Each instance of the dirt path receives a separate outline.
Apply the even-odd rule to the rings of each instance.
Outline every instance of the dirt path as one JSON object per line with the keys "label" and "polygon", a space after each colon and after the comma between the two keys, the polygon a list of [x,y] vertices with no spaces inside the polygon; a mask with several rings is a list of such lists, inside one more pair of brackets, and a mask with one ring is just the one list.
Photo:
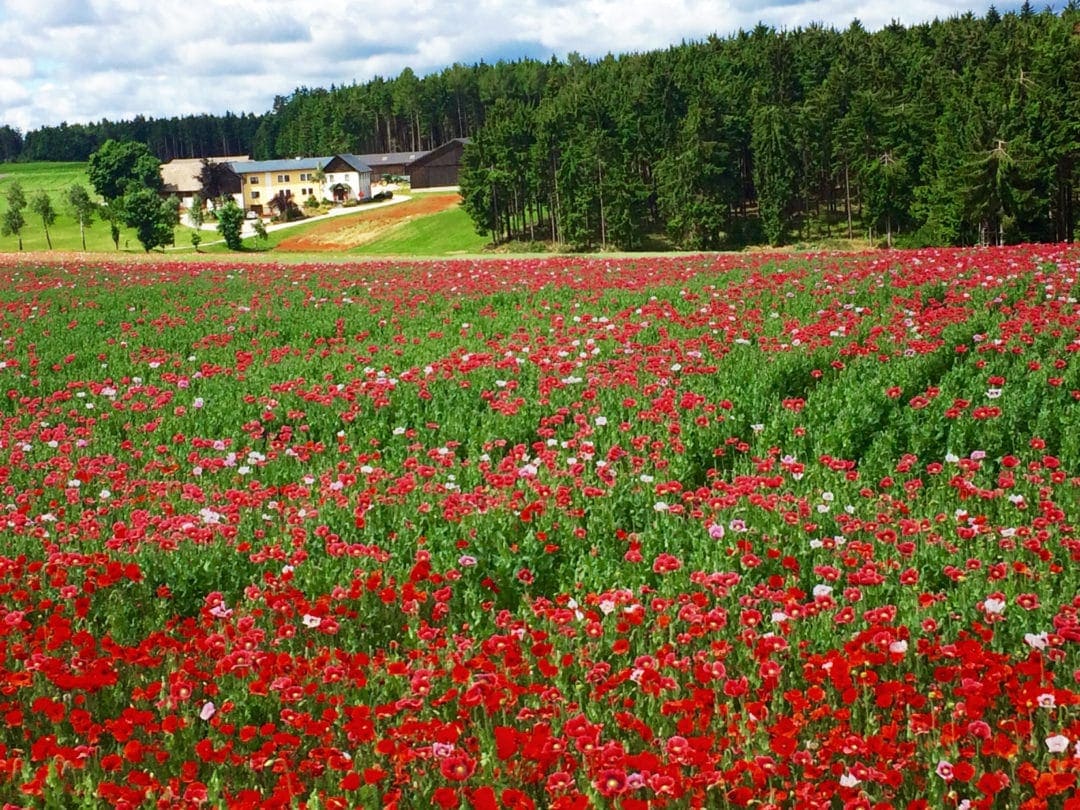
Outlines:
{"label": "dirt path", "polygon": [[345,250],[372,242],[388,231],[402,226],[412,220],[451,208],[461,202],[458,193],[418,194],[405,203],[368,212],[362,216],[326,221],[300,235],[287,238],[276,247],[275,251],[332,252]]}

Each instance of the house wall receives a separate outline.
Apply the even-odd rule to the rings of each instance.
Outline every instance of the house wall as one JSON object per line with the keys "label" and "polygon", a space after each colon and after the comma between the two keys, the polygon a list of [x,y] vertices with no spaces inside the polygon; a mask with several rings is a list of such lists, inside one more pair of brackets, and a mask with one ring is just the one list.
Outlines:
{"label": "house wall", "polygon": [[324,197],[332,198],[331,188],[338,183],[345,183],[350,188],[349,199],[360,200],[371,197],[371,172],[360,173],[354,170],[344,171],[326,171],[326,179],[324,187]]}
{"label": "house wall", "polygon": [[246,173],[242,176],[243,209],[267,212],[270,200],[281,191],[293,198],[297,205],[302,207],[307,198],[313,195],[321,199],[322,191],[314,178],[314,169],[300,171],[296,170]]}

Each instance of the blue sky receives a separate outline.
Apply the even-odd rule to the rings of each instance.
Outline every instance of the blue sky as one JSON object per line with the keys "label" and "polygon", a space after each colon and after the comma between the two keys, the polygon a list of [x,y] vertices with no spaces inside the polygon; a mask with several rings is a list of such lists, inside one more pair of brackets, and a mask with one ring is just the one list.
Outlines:
{"label": "blue sky", "polygon": [[[871,31],[896,19],[907,25],[971,11],[981,16],[990,4],[973,6],[966,0],[910,0],[901,4],[871,0],[822,0],[776,3],[741,0],[498,0],[391,2],[385,0],[321,0],[317,3],[288,0],[201,0],[168,4],[159,0],[0,0],[0,122],[27,131],[43,125],[201,113],[266,112],[276,95],[287,95],[298,86],[323,87],[366,81],[376,75],[391,77],[408,65],[421,76],[456,62],[495,61],[500,58],[565,56],[573,50],[587,57],[650,49],[718,34],[723,37],[760,22],[788,29],[816,22],[844,29],[856,16]],[[1016,5],[998,4],[1001,12]]]}

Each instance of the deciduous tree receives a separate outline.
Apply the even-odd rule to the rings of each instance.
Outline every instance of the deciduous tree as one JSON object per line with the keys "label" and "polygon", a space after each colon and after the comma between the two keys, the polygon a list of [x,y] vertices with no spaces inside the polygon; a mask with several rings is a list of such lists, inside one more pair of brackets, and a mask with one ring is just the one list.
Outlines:
{"label": "deciduous tree", "polygon": [[147,188],[130,188],[123,198],[123,222],[135,230],[137,238],[147,253],[154,248],[174,244],[174,230],[178,222],[178,200],[174,197],[164,200],[155,192]]}
{"label": "deciduous tree", "polygon": [[219,161],[213,161],[203,158],[198,178],[201,188],[200,192],[202,199],[216,200],[230,193],[230,189],[234,187],[236,176],[227,164]]}
{"label": "deciduous tree", "polygon": [[160,172],[160,162],[149,150],[146,144],[133,141],[117,141],[109,139],[88,158],[87,172],[92,185],[99,195],[107,201],[115,200],[124,196],[130,185],[156,191],[161,189],[163,183]]}
{"label": "deciduous tree", "polygon": [[15,180],[9,187],[7,193],[7,207],[0,222],[0,235],[7,236],[15,235],[18,240],[19,250],[23,251],[23,244],[20,232],[25,225],[25,218],[22,213],[26,205],[26,199],[21,184]]}
{"label": "deciduous tree", "polygon": [[65,199],[68,207],[74,217],[79,224],[82,249],[86,251],[86,243],[85,230],[92,225],[94,211],[97,207],[85,186],[77,183],[69,187],[65,192]]}
{"label": "deciduous tree", "polygon": [[31,211],[40,217],[43,227],[49,249],[52,249],[51,237],[49,229],[55,222],[57,215],[55,208],[49,195],[45,190],[42,189],[37,191],[31,199],[29,205]]}
{"label": "deciduous tree", "polygon": [[243,211],[235,201],[230,199],[223,205],[216,209],[218,221],[218,231],[222,236],[229,250],[237,251],[242,249],[242,230],[244,215]]}

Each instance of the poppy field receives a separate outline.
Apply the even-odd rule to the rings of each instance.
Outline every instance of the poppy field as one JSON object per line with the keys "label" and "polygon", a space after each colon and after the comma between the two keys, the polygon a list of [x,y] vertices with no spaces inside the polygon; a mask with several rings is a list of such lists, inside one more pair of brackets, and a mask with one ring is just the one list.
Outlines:
{"label": "poppy field", "polygon": [[298,265],[172,262],[0,264],[0,801],[5,807],[610,808],[1080,808],[1080,252],[1061,246],[848,254]]}

